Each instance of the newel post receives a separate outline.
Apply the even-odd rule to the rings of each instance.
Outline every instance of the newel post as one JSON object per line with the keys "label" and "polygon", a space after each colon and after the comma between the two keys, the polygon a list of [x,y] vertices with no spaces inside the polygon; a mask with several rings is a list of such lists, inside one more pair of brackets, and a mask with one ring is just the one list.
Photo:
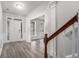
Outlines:
{"label": "newel post", "polygon": [[47,41],[48,39],[47,34],[45,34],[44,41],[45,48],[44,55],[45,58],[48,58],[47,49]]}

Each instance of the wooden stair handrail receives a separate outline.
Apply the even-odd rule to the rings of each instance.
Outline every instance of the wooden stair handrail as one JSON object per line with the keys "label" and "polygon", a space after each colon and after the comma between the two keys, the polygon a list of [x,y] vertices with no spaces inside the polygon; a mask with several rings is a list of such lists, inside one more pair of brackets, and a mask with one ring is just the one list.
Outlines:
{"label": "wooden stair handrail", "polygon": [[73,24],[78,21],[77,19],[77,15],[74,16],[74,17],[65,24],[58,30],[48,38],[48,41],[52,39],[62,32],[66,29]]}
{"label": "wooden stair handrail", "polygon": [[48,57],[47,52],[47,46],[48,42],[58,35],[66,29],[73,24],[78,21],[78,12],[76,15],[65,24],[58,30],[53,34],[50,36],[48,38],[46,33],[44,39],[45,48],[44,57],[47,58]]}

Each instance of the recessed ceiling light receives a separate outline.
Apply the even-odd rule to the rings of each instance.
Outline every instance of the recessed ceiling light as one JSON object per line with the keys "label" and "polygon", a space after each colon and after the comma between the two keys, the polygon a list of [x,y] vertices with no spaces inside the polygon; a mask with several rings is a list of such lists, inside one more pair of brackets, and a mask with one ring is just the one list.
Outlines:
{"label": "recessed ceiling light", "polygon": [[19,9],[23,9],[24,8],[24,4],[19,2],[15,4],[15,7]]}

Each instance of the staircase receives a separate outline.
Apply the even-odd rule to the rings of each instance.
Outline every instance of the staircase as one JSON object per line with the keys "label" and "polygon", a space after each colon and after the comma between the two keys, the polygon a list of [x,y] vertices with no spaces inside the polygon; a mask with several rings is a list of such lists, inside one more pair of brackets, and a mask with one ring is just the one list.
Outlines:
{"label": "staircase", "polygon": [[[59,35],[60,33],[64,32],[65,30],[68,29],[70,26],[73,26],[73,28],[74,28],[74,26],[76,22],[78,24],[78,13],[68,21],[66,24],[64,24],[63,26],[50,36],[48,37],[46,33],[44,38],[44,45],[45,45],[44,56],[45,58],[48,58],[48,49],[47,49],[48,42],[50,41]],[[74,52],[72,53],[72,58],[75,52],[74,49],[71,50]],[[75,35],[73,34],[73,39],[74,39]],[[73,32],[74,32],[74,29],[73,29]],[[57,57],[57,54],[56,54],[56,57]],[[57,52],[56,53],[57,53]],[[61,52],[62,53],[62,52]]]}

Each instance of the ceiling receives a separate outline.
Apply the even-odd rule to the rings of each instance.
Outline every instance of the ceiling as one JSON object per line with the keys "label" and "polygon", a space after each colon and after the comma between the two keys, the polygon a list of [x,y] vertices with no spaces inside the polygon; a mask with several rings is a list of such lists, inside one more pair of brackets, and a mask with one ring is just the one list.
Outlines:
{"label": "ceiling", "polygon": [[[2,1],[1,4],[2,2],[2,6],[3,12],[11,13],[20,15],[24,15],[24,16],[28,14],[30,12],[40,5],[44,3],[44,1]],[[24,8],[20,10],[21,9],[16,8],[14,5],[19,2],[22,3],[24,6]]]}

